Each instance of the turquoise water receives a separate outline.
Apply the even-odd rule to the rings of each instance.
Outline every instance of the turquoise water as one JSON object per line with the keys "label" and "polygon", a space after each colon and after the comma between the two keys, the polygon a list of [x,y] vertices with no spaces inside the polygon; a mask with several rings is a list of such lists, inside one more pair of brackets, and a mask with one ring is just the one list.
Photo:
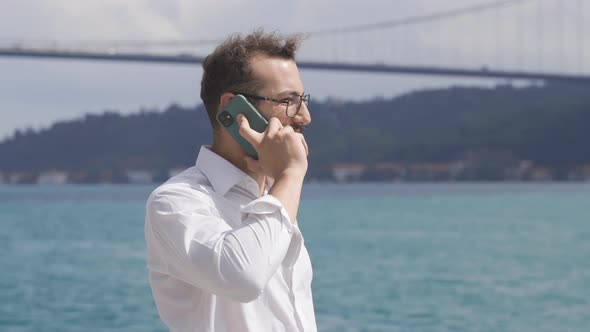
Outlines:
{"label": "turquoise water", "polygon": [[[404,184],[338,185],[308,184],[305,190],[299,218],[314,268],[313,290],[319,331],[587,331],[590,323],[590,184]],[[153,303],[147,280],[143,236],[144,202],[153,186],[98,186],[26,187],[0,186],[0,331],[165,331]]]}

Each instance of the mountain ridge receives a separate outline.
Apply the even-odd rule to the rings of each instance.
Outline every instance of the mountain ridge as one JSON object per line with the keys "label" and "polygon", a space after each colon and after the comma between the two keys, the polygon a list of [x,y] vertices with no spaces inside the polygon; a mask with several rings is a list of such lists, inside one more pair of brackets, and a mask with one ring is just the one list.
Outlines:
{"label": "mountain ridge", "polygon": [[[590,141],[590,98],[588,87],[556,84],[542,86],[515,87],[501,84],[492,88],[456,87],[411,92],[391,99],[380,98],[361,102],[337,101],[314,102],[310,105],[313,121],[306,131],[306,138],[310,147],[310,175],[328,178],[334,164],[419,163],[438,163],[469,159],[494,160],[499,158],[502,165],[522,160],[557,169],[570,169],[590,163],[590,151],[586,143]],[[35,173],[51,170],[98,172],[108,170],[115,172],[132,169],[144,169],[156,172],[193,165],[199,146],[211,143],[211,128],[203,106],[187,107],[172,104],[163,111],[143,111],[124,116],[113,111],[60,122],[41,130],[16,131],[14,135],[0,142],[0,172],[8,173],[25,171]]]}

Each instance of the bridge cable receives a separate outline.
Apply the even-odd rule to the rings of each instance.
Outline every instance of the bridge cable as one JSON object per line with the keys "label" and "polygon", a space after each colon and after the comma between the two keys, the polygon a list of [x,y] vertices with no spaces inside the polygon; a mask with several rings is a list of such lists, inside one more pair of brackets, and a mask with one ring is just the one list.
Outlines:
{"label": "bridge cable", "polygon": [[[339,34],[344,34],[374,30],[389,29],[403,26],[414,25],[436,21],[446,20],[457,17],[514,5],[518,3],[529,2],[535,0],[501,0],[470,6],[423,15],[372,23],[344,27],[319,30],[313,30],[302,33],[311,38],[321,36]],[[209,39],[184,40],[173,40],[149,41],[135,40],[106,42],[102,43],[77,41],[72,43],[111,45],[117,47],[148,47],[153,46],[170,47],[193,46],[201,46],[221,43],[226,38],[211,38]]]}

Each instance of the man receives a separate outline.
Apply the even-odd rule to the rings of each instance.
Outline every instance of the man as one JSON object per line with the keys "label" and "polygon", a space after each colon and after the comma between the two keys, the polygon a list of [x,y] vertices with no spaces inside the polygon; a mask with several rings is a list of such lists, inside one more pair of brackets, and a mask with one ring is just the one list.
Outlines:
{"label": "man", "polygon": [[[161,318],[172,331],[317,331],[311,289],[312,272],[311,264],[296,220],[303,180],[307,170],[307,145],[302,134],[303,128],[311,122],[308,103],[294,58],[299,42],[299,37],[281,38],[273,34],[257,31],[245,37],[232,36],[204,60],[201,96],[213,128],[213,145],[201,147],[195,166],[172,178],[155,190],[148,199],[145,231],[150,282],[155,302]],[[227,131],[218,124],[215,115],[238,93],[245,95],[269,122],[266,132],[259,133],[250,128],[246,117],[238,116],[240,133],[258,152],[258,160],[249,157]]]}

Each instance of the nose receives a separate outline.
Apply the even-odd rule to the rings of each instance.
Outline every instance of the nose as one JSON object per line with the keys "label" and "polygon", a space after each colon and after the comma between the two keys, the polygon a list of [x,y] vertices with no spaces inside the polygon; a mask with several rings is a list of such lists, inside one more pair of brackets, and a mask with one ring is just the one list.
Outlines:
{"label": "nose", "polygon": [[305,103],[302,103],[298,113],[297,113],[293,119],[293,122],[298,123],[300,123],[304,125],[309,125],[311,122],[311,115],[309,110]]}

